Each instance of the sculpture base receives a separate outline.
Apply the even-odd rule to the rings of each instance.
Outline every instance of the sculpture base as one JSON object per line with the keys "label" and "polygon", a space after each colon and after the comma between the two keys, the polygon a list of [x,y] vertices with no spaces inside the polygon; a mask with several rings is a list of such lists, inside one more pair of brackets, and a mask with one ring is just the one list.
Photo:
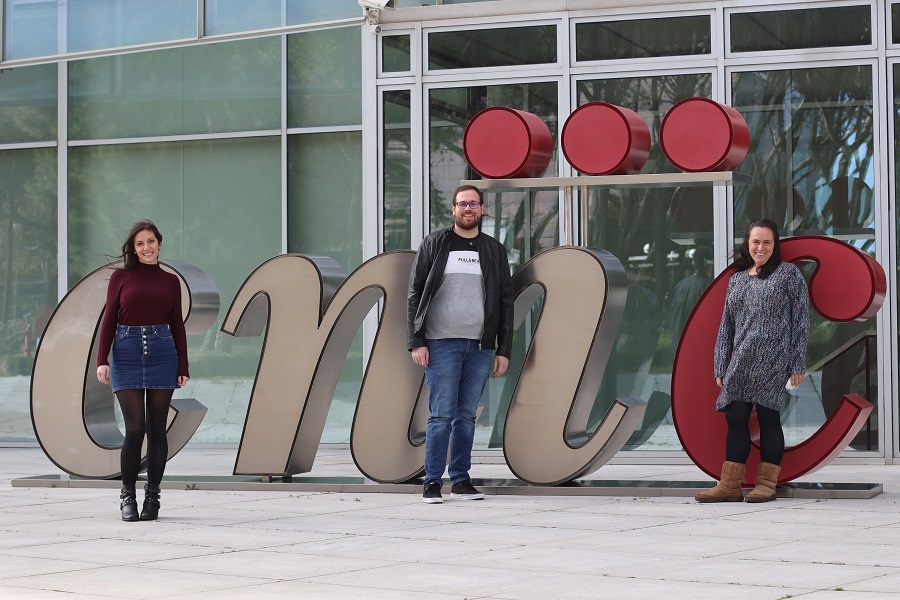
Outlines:
{"label": "sculpture base", "polygon": [[[315,477],[295,476],[283,478],[274,476],[165,476],[161,485],[164,489],[250,491],[422,494],[422,480],[403,483],[380,484],[362,477]],[[690,497],[715,485],[712,481],[620,480],[579,480],[559,486],[534,486],[517,479],[473,479],[473,484],[487,495],[570,496],[685,497]],[[791,482],[777,487],[778,498],[827,499],[870,499],[884,492],[882,483]],[[118,488],[122,483],[118,480],[83,479],[62,475],[43,475],[11,480],[12,487]]]}

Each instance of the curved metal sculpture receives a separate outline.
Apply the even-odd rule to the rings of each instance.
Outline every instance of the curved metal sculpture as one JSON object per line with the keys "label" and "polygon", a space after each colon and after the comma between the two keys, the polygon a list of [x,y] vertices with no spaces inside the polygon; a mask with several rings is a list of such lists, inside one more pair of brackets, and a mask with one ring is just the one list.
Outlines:
{"label": "curved metal sculpture", "polygon": [[616,399],[597,429],[591,435],[586,432],[587,424],[621,320],[627,292],[627,280],[623,266],[611,253],[596,249],[561,247],[542,252],[523,266],[513,277],[516,300],[516,318],[519,323],[543,293],[543,306],[506,419],[503,442],[507,464],[517,477],[535,485],[553,485],[567,482],[596,470],[616,454],[632,435],[646,408],[646,401],[634,398]]}
{"label": "curved metal sculpture", "polygon": [[[115,420],[115,400],[108,386],[99,383],[94,375],[97,361],[97,334],[105,309],[106,291],[110,273],[118,264],[112,264],[97,269],[78,282],[61,301],[49,320],[36,353],[31,386],[31,416],[37,440],[50,460],[65,472],[78,477],[108,479],[120,476],[119,455],[124,437]],[[219,307],[219,294],[214,282],[204,271],[185,261],[161,261],[162,266],[179,277],[182,289],[182,306],[187,333],[203,333],[215,322]],[[190,440],[206,413],[206,408],[194,399],[173,399],[167,425],[168,458],[174,456]]]}
{"label": "curved metal sculpture", "polygon": [[[672,412],[677,433],[686,452],[699,468],[717,479],[725,453],[726,423],[713,409],[718,392],[713,373],[713,351],[724,306],[728,280],[735,271],[727,268],[713,282],[698,302],[688,321],[676,353],[672,379]],[[881,308],[886,292],[886,279],[882,267],[867,254],[839,240],[817,236],[802,236],[781,240],[782,260],[799,263],[812,261],[818,265],[808,284],[811,305],[825,318],[838,322],[867,320]],[[844,449],[864,424],[872,409],[872,404],[854,394],[844,396],[836,409],[819,429],[803,443],[786,449],[778,483],[790,481],[824,466]],[[759,460],[759,446],[754,443],[746,471],[752,478]],[[753,433],[758,440],[758,425]]]}

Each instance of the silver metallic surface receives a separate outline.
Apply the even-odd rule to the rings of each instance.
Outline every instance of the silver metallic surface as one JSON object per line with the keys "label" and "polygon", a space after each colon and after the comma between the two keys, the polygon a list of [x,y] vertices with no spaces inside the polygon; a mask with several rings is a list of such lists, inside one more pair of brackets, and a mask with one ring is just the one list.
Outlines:
{"label": "silver metallic surface", "polygon": [[587,186],[598,187],[678,187],[742,184],[751,183],[751,177],[739,173],[724,171],[726,172],[688,172],[621,175],[565,177],[547,177],[531,178],[463,180],[460,185],[472,185],[480,189],[521,189],[532,188],[555,189],[562,187]]}
{"label": "silver metallic surface", "polygon": [[[31,384],[31,414],[36,436],[48,458],[62,470],[72,475],[91,478],[114,478],[120,475],[119,457],[123,436],[115,420],[115,399],[108,386],[97,382],[96,375],[98,330],[103,317],[109,277],[118,263],[95,270],[77,283],[57,306],[44,331],[36,354]],[[218,290],[206,273],[190,264],[179,261],[168,261],[162,265],[181,280],[183,314],[188,315],[185,325],[190,332],[202,332],[215,320],[218,310]],[[168,458],[174,456],[188,441],[202,421],[207,409],[194,399],[175,399],[169,412],[167,434],[169,447]],[[195,284],[199,302],[193,302]]]}
{"label": "silver metallic surface", "polygon": [[[585,479],[563,486],[529,485],[520,480],[511,478],[483,479],[473,478],[473,484],[487,495],[505,495],[551,497],[575,496],[645,498],[672,497],[692,498],[699,492],[707,490],[716,483],[709,481],[680,481],[647,479],[605,480]],[[326,476],[293,477],[290,481],[257,479],[231,476],[165,476],[161,484],[161,489],[178,490],[254,491],[295,493],[334,493],[357,494],[374,493],[403,494],[421,496],[422,482],[411,482],[384,484],[373,484],[360,477]],[[795,482],[778,485],[777,493],[778,498],[813,499],[870,499],[884,493],[884,483],[863,483]],[[12,487],[33,488],[118,488],[118,482],[63,478],[56,474],[10,480]]]}
{"label": "silver metallic surface", "polygon": [[544,251],[530,260],[514,276],[516,322],[520,323],[543,292],[544,303],[506,419],[503,443],[507,464],[516,476],[534,485],[553,485],[567,482],[596,470],[618,452],[632,434],[643,416],[647,402],[634,398],[617,399],[597,429],[591,435],[586,432],[588,421],[621,320],[627,293],[627,278],[621,263],[611,254],[603,250],[569,247],[561,247]]}
{"label": "silver metallic surface", "polygon": [[424,397],[423,371],[411,361],[406,348],[406,298],[413,251],[384,253],[364,263],[346,280],[339,266],[330,258],[289,254],[270,259],[250,275],[237,294],[222,327],[222,332],[238,336],[261,335],[263,326],[268,324],[262,353],[234,471],[236,475],[270,475],[287,476],[311,470],[342,366],[355,334],[370,310],[383,298],[383,308],[380,325],[360,394],[350,440],[355,462],[368,478],[382,482],[407,480],[421,474],[425,455],[422,442],[427,414],[415,408],[421,393]]}

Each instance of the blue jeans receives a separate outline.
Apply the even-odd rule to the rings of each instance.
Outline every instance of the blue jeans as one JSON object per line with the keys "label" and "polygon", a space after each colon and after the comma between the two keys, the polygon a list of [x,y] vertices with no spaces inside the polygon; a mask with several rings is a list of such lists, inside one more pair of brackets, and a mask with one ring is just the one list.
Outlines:
{"label": "blue jeans", "polygon": [[476,409],[491,370],[493,351],[480,349],[479,341],[463,339],[426,340],[429,356],[429,366],[425,367],[425,375],[429,390],[429,417],[426,431],[425,482],[436,481],[440,482],[447,464],[448,445],[450,451],[449,477],[452,484],[468,479],[474,438]]}

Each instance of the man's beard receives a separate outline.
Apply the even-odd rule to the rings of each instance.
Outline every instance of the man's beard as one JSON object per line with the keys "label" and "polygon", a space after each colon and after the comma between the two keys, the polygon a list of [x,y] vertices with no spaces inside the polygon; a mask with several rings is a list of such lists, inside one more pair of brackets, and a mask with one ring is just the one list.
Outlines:
{"label": "man's beard", "polygon": [[476,230],[479,228],[481,221],[481,216],[476,214],[470,224],[466,224],[462,219],[462,215],[455,215],[455,226],[461,230],[466,231]]}

